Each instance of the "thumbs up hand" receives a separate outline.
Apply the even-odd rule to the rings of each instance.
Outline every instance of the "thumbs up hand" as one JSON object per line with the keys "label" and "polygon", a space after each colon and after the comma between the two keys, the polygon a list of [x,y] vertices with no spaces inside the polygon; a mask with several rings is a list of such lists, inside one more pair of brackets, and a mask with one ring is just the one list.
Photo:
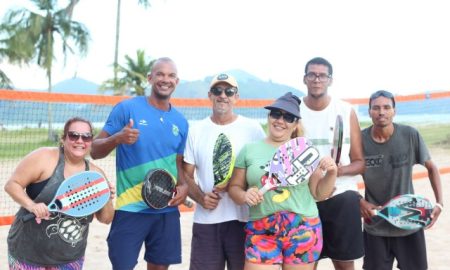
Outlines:
{"label": "thumbs up hand", "polygon": [[125,126],[131,128],[132,128],[134,124],[134,120],[130,118],[129,121],[129,123]]}
{"label": "thumbs up hand", "polygon": [[130,118],[129,123],[119,132],[118,137],[120,143],[125,144],[134,144],[137,140],[139,136],[139,130],[134,128],[133,127],[134,123],[133,119]]}

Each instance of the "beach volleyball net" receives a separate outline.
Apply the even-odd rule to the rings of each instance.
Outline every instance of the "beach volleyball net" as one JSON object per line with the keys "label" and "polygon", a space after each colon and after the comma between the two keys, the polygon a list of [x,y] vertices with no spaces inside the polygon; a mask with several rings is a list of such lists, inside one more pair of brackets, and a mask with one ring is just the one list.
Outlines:
{"label": "beach volleyball net", "polygon": [[[113,106],[119,102],[130,97],[64,94],[24,91],[0,90],[0,187],[0,225],[6,225],[11,224],[14,215],[19,207],[3,189],[4,185],[11,175],[20,160],[30,152],[40,147],[47,146],[59,146],[63,125],[68,119],[76,116],[84,118],[92,122],[94,127],[94,133],[98,134],[102,128]],[[411,125],[417,128],[426,141],[434,160],[438,165],[442,173],[450,173],[450,163],[448,159],[450,152],[450,92],[440,92],[396,97],[397,105],[397,114],[394,121]],[[171,103],[188,119],[191,124],[210,115],[211,111],[211,102],[206,99],[178,99],[172,98]],[[235,112],[256,120],[264,124],[267,118],[267,110],[262,108],[274,100],[239,100],[235,107]],[[358,115],[362,128],[370,125],[371,121],[368,115],[367,99],[347,99],[354,107]],[[103,169],[110,180],[115,181],[115,155],[113,153],[106,158],[93,161]]]}

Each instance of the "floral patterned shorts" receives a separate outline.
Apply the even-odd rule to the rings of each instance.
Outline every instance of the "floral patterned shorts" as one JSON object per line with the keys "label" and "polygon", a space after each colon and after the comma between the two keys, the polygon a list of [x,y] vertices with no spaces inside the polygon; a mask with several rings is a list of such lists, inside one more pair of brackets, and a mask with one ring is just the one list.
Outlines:
{"label": "floral patterned shorts", "polygon": [[245,246],[246,260],[252,263],[273,265],[274,264],[308,264],[318,260],[321,252],[323,243],[321,222],[319,217],[309,218],[295,213],[282,211],[258,220],[248,222],[245,228],[246,232],[246,239]]}

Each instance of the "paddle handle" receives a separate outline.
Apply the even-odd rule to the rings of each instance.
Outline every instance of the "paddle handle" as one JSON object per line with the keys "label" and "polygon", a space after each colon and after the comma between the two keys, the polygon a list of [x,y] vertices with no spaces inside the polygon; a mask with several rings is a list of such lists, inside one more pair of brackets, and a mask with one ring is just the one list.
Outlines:
{"label": "paddle handle", "polygon": [[22,217],[22,221],[25,222],[29,222],[27,221],[31,220],[37,216],[35,214],[30,212],[30,213],[27,214]]}
{"label": "paddle handle", "polygon": [[[184,202],[183,200],[183,205],[184,205],[189,208],[192,208],[194,204],[192,201],[187,198],[186,198]],[[175,188],[172,195],[172,198],[175,197],[177,192]]]}
{"label": "paddle handle", "polygon": [[182,203],[187,207],[190,208],[192,208],[194,204],[191,200],[187,199]]}
{"label": "paddle handle", "polygon": [[266,193],[268,191],[274,187],[269,183],[266,183],[263,187],[259,189],[259,191],[262,195]]}

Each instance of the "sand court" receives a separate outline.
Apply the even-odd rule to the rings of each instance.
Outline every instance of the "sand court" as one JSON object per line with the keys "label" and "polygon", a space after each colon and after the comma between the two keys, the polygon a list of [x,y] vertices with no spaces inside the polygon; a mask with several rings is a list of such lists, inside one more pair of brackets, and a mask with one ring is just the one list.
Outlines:
{"label": "sand court", "polygon": [[[443,187],[445,208],[438,221],[433,228],[426,231],[428,261],[430,270],[446,270],[450,268],[450,256],[448,256],[448,248],[450,245],[450,216],[448,206],[450,195],[450,173],[441,174],[441,179]],[[108,252],[106,240],[109,230],[109,226],[95,221],[91,225],[84,269],[91,270],[105,270],[112,269],[108,257]],[[181,216],[182,238],[182,255],[183,263],[171,266],[170,269],[181,270],[185,270],[189,269],[190,245],[192,233],[193,212],[182,212]],[[7,246],[6,239],[8,232],[10,226],[0,226],[0,269],[7,269]],[[429,182],[427,178],[422,178],[414,181],[415,192],[430,198],[434,203],[434,196]],[[322,260],[319,265],[318,269],[323,270],[333,269],[332,264],[330,260]],[[145,270],[146,266],[142,252],[135,270]],[[356,269],[362,269],[362,259],[356,261]],[[436,159],[441,161],[445,160],[445,156]],[[422,168],[417,171],[422,171]]]}

